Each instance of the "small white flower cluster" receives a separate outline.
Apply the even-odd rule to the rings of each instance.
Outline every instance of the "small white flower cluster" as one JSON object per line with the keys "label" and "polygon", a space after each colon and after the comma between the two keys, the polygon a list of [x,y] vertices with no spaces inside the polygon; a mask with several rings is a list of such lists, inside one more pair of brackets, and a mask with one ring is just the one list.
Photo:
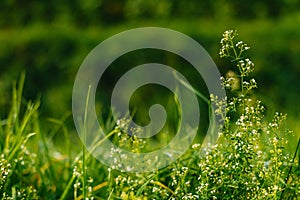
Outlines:
{"label": "small white flower cluster", "polygon": [[223,36],[220,42],[221,46],[220,53],[219,51],[219,56],[222,58],[227,58],[227,57],[235,59],[240,57],[241,54],[245,51],[249,50],[250,48],[247,44],[242,41],[240,41],[235,44],[235,37],[237,36],[237,32],[232,30],[228,30],[223,33]]}
{"label": "small white flower cluster", "polygon": [[230,56],[230,54],[229,50],[233,48],[234,48],[233,40],[236,36],[237,35],[236,31],[230,30],[228,30],[223,33],[223,36],[220,42],[221,44],[221,48],[219,54],[222,59],[222,57],[226,57]]}
{"label": "small white flower cluster", "polygon": [[238,41],[240,42],[237,42],[235,46],[241,50],[239,51],[245,51],[250,49],[250,48],[247,44],[242,41]]}
{"label": "small white flower cluster", "polygon": [[182,198],[184,200],[198,200],[199,199],[199,195],[197,195],[190,193],[185,194]]}
{"label": "small white flower cluster", "polygon": [[240,76],[244,77],[249,75],[249,74],[253,72],[254,68],[254,63],[248,58],[244,59],[246,60],[239,60],[237,66],[238,67],[240,72]]}
{"label": "small white flower cluster", "polygon": [[82,176],[82,171],[79,170],[77,166],[74,166],[73,171],[73,176],[78,177],[76,178],[81,178]]}
{"label": "small white flower cluster", "polygon": [[129,127],[130,121],[129,119],[123,118],[117,121],[117,123],[116,130],[119,130],[117,136],[118,136],[118,140],[117,142],[119,147],[123,148],[134,153],[138,153],[145,148],[146,141],[143,139],[137,137],[138,134],[141,134],[142,129]]}
{"label": "small white flower cluster", "polygon": [[6,181],[8,176],[11,172],[11,167],[12,167],[10,163],[8,163],[4,156],[4,154],[1,154],[0,167],[0,188],[1,190]]}
{"label": "small white flower cluster", "polygon": [[201,146],[201,144],[197,143],[196,143],[192,145],[192,149],[199,149]]}
{"label": "small white flower cluster", "polygon": [[[73,174],[72,174],[75,179],[73,186],[74,190],[74,198],[76,199],[80,197],[81,196],[78,196],[83,189],[83,185],[84,185],[82,181],[86,178],[83,177],[83,164],[81,159],[79,158],[81,157],[76,157],[74,161],[75,166],[73,168]],[[85,187],[86,191],[86,200],[91,200],[95,199],[93,196],[93,190],[92,185],[94,181],[95,180],[91,177],[87,177],[86,179],[86,183]],[[88,170],[87,166],[85,170]]]}
{"label": "small white flower cluster", "polygon": [[[110,149],[110,153],[109,156],[111,160],[112,158],[113,163],[110,167],[111,169],[116,170],[121,170],[122,172],[129,171],[134,171],[135,166],[136,167],[140,167],[138,165],[139,163],[132,162],[133,158],[128,159],[128,152],[131,152],[137,155],[137,156],[145,150],[145,147],[146,143],[145,139],[137,137],[137,135],[141,133],[142,129],[133,128],[129,128],[130,120],[126,119],[121,119],[117,121],[117,125],[115,128],[116,131],[117,129],[117,133],[113,140],[114,140],[114,142],[115,146]],[[149,164],[149,165],[154,163],[154,162],[158,163],[158,158],[155,160],[148,160]]]}

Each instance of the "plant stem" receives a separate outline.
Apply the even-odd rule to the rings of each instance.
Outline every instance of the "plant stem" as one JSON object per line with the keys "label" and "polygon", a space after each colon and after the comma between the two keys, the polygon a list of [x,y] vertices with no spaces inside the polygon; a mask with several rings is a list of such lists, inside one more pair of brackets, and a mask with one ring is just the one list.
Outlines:
{"label": "plant stem", "polygon": [[83,153],[82,158],[83,167],[82,165],[83,177],[83,199],[86,199],[87,195],[86,185],[87,181],[87,177],[86,160],[86,138],[87,130],[86,124],[87,126],[87,120],[88,106],[90,93],[91,87],[91,85],[89,85],[86,101],[84,117],[83,132],[83,142],[82,149]]}
{"label": "plant stem", "polygon": [[62,195],[59,200],[63,200],[67,198],[66,197],[68,193],[68,191],[69,191],[71,187],[73,182],[74,182],[75,178],[75,176],[72,176],[72,177],[69,181]]}

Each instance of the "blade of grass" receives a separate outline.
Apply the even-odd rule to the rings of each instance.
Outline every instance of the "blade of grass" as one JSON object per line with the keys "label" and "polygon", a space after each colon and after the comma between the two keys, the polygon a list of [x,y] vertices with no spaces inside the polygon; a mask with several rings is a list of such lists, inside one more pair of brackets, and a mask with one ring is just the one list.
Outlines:
{"label": "blade of grass", "polygon": [[24,132],[28,124],[28,123],[32,116],[38,109],[40,105],[40,103],[39,102],[35,103],[33,103],[29,102],[28,105],[26,112],[22,120],[21,125],[18,132],[21,136]]}
{"label": "blade of grass", "polygon": [[145,189],[148,184],[152,179],[153,181],[153,179],[155,176],[156,175],[152,176],[138,189],[136,193],[136,196],[140,196]]}
{"label": "blade of grass", "polygon": [[[207,140],[209,140],[213,141],[217,138],[211,138],[215,135],[214,132],[215,132],[217,128],[216,126],[217,122],[216,121],[216,117],[214,114],[214,109],[212,105],[210,100],[204,96],[204,95],[189,84],[187,83],[182,79],[175,73],[174,72],[174,76],[176,80],[186,88],[195,94],[206,103],[207,103],[208,107],[208,111],[209,111],[208,115],[209,119],[209,126],[208,131],[209,129],[211,134],[208,135],[211,137],[206,137]],[[204,141],[204,143],[208,143],[206,142]]]}
{"label": "blade of grass", "polygon": [[87,197],[87,188],[86,190],[87,182],[87,177],[86,160],[86,155],[87,151],[85,145],[86,145],[87,123],[87,119],[88,109],[90,93],[91,89],[91,85],[89,85],[88,91],[87,93],[85,109],[83,127],[83,143],[82,148],[83,156],[82,154],[83,172],[83,181],[82,179],[83,187],[83,199],[86,199]]}
{"label": "blade of grass", "polygon": [[12,151],[13,152],[10,152],[9,156],[7,160],[9,161],[7,162],[11,161],[14,156],[19,150],[21,146],[21,145],[26,143],[30,137],[34,136],[36,133],[31,133],[29,134],[21,140],[19,142],[14,148]]}
{"label": "blade of grass", "polygon": [[179,77],[178,76],[175,72],[174,75],[175,79],[179,81],[180,85],[181,84],[189,90],[193,92],[198,96],[204,101],[208,104],[210,104],[210,103],[209,99],[205,97],[205,96],[194,88],[189,84],[184,81],[184,80]]}
{"label": "blade of grass", "polygon": [[[25,73],[22,73],[22,74],[19,81],[18,87],[16,86],[16,82],[13,83],[12,99],[12,103],[10,111],[8,117],[6,121],[6,126],[5,130],[6,136],[5,147],[8,151],[12,148],[10,143],[11,140],[10,139],[13,134],[13,133],[17,133],[17,135],[21,135],[19,133],[19,120],[21,102],[22,98],[22,94],[24,83],[25,77]],[[12,146],[16,146],[16,142],[12,144]]]}
{"label": "blade of grass", "polygon": [[62,195],[59,200],[65,200],[70,189],[72,185],[72,184],[74,181],[76,177],[76,176],[73,175],[69,181]]}
{"label": "blade of grass", "polygon": [[115,190],[113,189],[112,189],[107,199],[108,200],[110,200],[113,192]]}
{"label": "blade of grass", "polygon": [[22,95],[24,86],[25,78],[25,73],[23,72],[20,77],[19,82],[18,80],[18,85],[17,87],[15,82],[13,89],[13,103],[12,110],[11,115],[12,113],[11,124],[12,122],[11,127],[13,127],[17,134],[20,133],[19,129],[20,123],[19,125],[19,120],[18,120],[20,116],[22,99]]}
{"label": "blade of grass", "polygon": [[[288,185],[288,180],[289,180],[293,165],[291,165],[289,169],[288,174],[285,180],[285,184],[284,188],[281,193],[280,198],[281,199],[283,199],[283,195],[285,191],[286,187],[287,183]],[[300,144],[300,139],[299,137],[298,142],[293,158],[292,163],[294,163],[295,159],[296,159]]]}
{"label": "blade of grass", "polygon": [[64,127],[62,126],[66,126],[64,124],[68,117],[69,118],[71,114],[72,113],[68,112],[66,113],[65,113],[61,119],[49,118],[47,118],[47,122],[48,121],[52,123],[57,124],[58,126],[53,128],[50,132],[48,138],[51,139],[54,137],[59,130],[60,129]]}
{"label": "blade of grass", "polygon": [[[19,149],[22,144],[23,144],[24,140],[24,136],[22,136],[22,134],[25,129],[25,128],[28,124],[31,117],[34,112],[36,112],[39,106],[39,104],[30,104],[32,105],[28,105],[27,110],[24,116],[21,124],[21,128],[20,128],[18,133],[17,134],[15,141],[12,147],[12,148],[6,147],[7,149],[9,148],[9,152],[10,152],[8,159],[9,162],[14,156]],[[30,133],[27,137],[26,135],[25,137],[26,142],[28,137],[29,135],[31,138],[31,134]]]}
{"label": "blade of grass", "polygon": [[[92,146],[91,150],[89,151],[90,153],[94,152],[97,147],[99,146],[106,140],[114,134],[118,132],[118,131],[119,130],[115,129],[113,130],[102,139],[98,142]],[[92,154],[87,155],[89,156]]]}

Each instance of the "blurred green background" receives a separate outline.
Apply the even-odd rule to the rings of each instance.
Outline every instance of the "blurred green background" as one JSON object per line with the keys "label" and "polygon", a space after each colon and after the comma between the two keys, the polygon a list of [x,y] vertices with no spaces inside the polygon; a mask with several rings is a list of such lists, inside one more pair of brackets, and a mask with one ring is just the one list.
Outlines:
{"label": "blurred green background", "polygon": [[[267,114],[277,111],[288,113],[288,122],[298,135],[300,131],[300,39],[300,0],[280,0],[254,1],[238,0],[228,1],[222,0],[208,1],[192,0],[188,1],[170,0],[76,0],[47,1],[27,0],[29,1],[3,0],[0,3],[0,116],[3,120],[9,108],[12,84],[20,75],[25,70],[26,78],[24,93],[25,99],[33,99],[40,98],[42,103],[40,112],[42,119],[50,118],[60,118],[71,111],[72,88],[76,73],[84,59],[91,50],[103,40],[122,31],[143,26],[156,26],[174,29],[190,36],[198,41],[210,54],[223,74],[232,67],[218,57],[220,39],[223,32],[228,29],[237,29],[241,39],[251,46],[250,55],[256,66],[254,75],[259,85],[256,95],[263,100],[267,108]],[[115,69],[104,78],[106,87],[110,89],[111,81],[123,70],[122,65],[130,66],[134,59],[138,63],[146,63],[153,59],[145,57],[137,52],[128,59],[117,63]],[[158,58],[153,53],[154,61],[162,61],[170,65],[177,62],[170,56],[165,54]],[[69,117],[70,127],[73,127],[71,117]],[[105,101],[101,107],[105,108]]]}

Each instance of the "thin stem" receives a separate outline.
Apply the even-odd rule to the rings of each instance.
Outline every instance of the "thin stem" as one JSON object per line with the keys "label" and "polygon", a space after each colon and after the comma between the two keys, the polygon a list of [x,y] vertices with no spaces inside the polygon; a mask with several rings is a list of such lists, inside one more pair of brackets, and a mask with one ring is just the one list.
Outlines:
{"label": "thin stem", "polygon": [[76,177],[76,176],[73,175],[71,179],[69,181],[62,195],[59,200],[63,200],[66,199],[68,192],[70,189],[72,185],[72,184],[74,181]]}
{"label": "thin stem", "polygon": [[86,149],[85,145],[86,143],[86,139],[87,129],[86,131],[87,125],[87,120],[88,106],[90,93],[91,87],[91,85],[89,85],[86,101],[84,117],[83,132],[83,142],[82,149],[83,153],[82,158],[83,167],[82,165],[83,177],[83,199],[86,199],[87,195],[86,182],[87,184],[87,177],[86,160]]}
{"label": "thin stem", "polygon": [[175,73],[174,74],[175,80],[176,78],[179,82],[180,83],[189,90],[196,94],[199,97],[208,104],[210,104],[210,103],[209,99],[204,96],[206,95],[204,95],[198,91],[193,87],[189,84],[187,83],[182,79]]}
{"label": "thin stem", "polygon": [[115,129],[113,130],[108,134],[101,140],[94,145],[93,146],[89,152],[91,153],[99,146],[107,139],[113,135],[114,134],[118,132],[118,131],[119,130]]}

